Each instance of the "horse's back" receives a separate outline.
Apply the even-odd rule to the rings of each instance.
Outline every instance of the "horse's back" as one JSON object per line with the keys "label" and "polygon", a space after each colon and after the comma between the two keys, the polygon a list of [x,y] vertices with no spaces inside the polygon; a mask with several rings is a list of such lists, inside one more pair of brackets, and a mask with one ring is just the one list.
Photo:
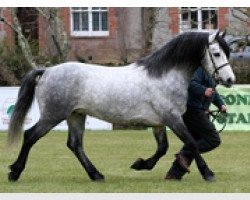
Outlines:
{"label": "horse's back", "polygon": [[41,78],[38,85],[37,93],[37,97],[41,113],[47,117],[52,115],[56,115],[63,118],[67,118],[71,112],[76,110],[84,114],[93,116],[113,123],[128,124],[139,124],[158,125],[162,124],[173,104],[172,100],[178,93],[173,89],[169,90],[177,80],[166,76],[167,80],[173,80],[169,83],[164,78],[151,78],[143,68],[138,66],[132,65],[124,67],[104,67],[87,64],[73,63],[65,63],[48,69]]}
{"label": "horse's back", "polygon": [[154,118],[154,114],[148,103],[151,95],[147,93],[145,77],[146,75],[140,71],[140,69],[132,66],[120,67],[106,67],[87,64],[73,63],[66,63],[46,69],[46,71],[39,81],[37,92],[37,97],[40,109],[45,115],[54,114],[65,117],[66,118],[72,111],[77,109],[86,114],[90,115],[109,121],[124,121],[124,123],[131,121],[142,124],[144,119],[142,115],[150,115]]}

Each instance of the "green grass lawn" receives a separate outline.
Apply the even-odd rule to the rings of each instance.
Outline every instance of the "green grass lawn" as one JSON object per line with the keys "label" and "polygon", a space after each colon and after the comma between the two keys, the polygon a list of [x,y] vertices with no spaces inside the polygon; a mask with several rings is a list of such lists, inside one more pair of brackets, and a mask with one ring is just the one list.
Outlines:
{"label": "green grass lawn", "polygon": [[8,165],[15,160],[20,149],[20,144],[10,152],[5,148],[6,142],[6,133],[0,133],[0,193],[38,192],[49,193],[59,192],[99,193],[99,192],[110,193],[118,192],[141,193],[153,192],[156,193],[182,193],[186,192],[205,193],[217,192],[221,193],[228,192],[250,192],[250,132],[230,132],[221,134],[222,140],[222,145],[215,150],[204,156],[211,169],[216,173],[217,181],[212,183],[205,182],[201,177],[194,163],[191,167],[191,173],[185,176],[181,182],[173,181],[168,182],[163,179],[174,158],[174,154],[179,150],[182,144],[172,133],[168,133],[170,146],[167,155],[163,157],[152,171],[135,171],[130,169],[130,165],[139,157],[147,158],[152,155],[156,148],[156,145],[151,131],[87,131],[85,137],[85,149],[90,159],[100,171],[104,174],[106,178],[105,182],[92,182],[88,177],[85,171],[72,153],[66,146],[67,134],[63,132],[52,132],[42,139],[33,147],[25,169],[19,181],[14,183],[7,182]]}

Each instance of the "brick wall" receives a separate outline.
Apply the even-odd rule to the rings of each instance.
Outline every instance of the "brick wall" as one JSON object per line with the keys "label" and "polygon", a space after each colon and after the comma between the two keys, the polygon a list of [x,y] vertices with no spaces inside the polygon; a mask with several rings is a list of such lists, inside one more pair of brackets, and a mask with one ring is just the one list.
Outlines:
{"label": "brick wall", "polygon": [[218,13],[218,23],[219,29],[222,29],[223,30],[227,28],[229,24],[228,16],[229,12],[229,8],[219,8]]}
{"label": "brick wall", "polygon": [[[69,53],[68,60],[75,60],[79,57],[86,60],[86,62],[103,63],[119,63],[120,61],[119,46],[117,28],[117,8],[109,8],[109,36],[99,37],[75,37],[70,35],[70,8],[60,8],[60,14],[65,27],[65,30],[67,33],[69,41]],[[38,22],[39,26],[38,34],[39,40],[39,53],[44,56],[49,55],[53,55],[54,51],[54,47],[48,35],[46,22],[44,20],[42,16],[39,16]],[[15,46],[15,34],[13,30],[6,25],[2,24],[1,28],[4,35],[9,46]],[[3,8],[2,11],[5,18],[12,24],[12,19],[10,11],[8,8]]]}
{"label": "brick wall", "polygon": [[46,41],[48,41],[47,32],[48,31],[46,31],[48,27],[46,25],[44,18],[40,15],[39,14],[38,21],[38,28],[39,26],[38,30],[39,46],[39,54],[43,55],[44,54],[49,53],[49,49],[50,49],[48,45],[51,43]]}
{"label": "brick wall", "polygon": [[68,60],[75,60],[79,57],[86,60],[86,62],[103,63],[120,63],[120,57],[118,51],[117,24],[117,12],[115,8],[109,8],[109,36],[95,37],[76,37],[70,35],[70,8],[63,8],[61,11],[61,15],[65,25],[65,30],[67,30],[68,37],[69,41],[69,46],[70,50]]}
{"label": "brick wall", "polygon": [[[2,26],[5,37],[6,36],[5,38],[7,43],[10,47],[14,45],[13,44],[15,43],[15,34],[13,30],[8,26],[4,24]],[[2,8],[2,13],[5,18],[8,22],[12,24],[13,20],[12,19],[10,10],[7,8]]]}
{"label": "brick wall", "polygon": [[169,24],[169,29],[171,30],[172,34],[173,35],[177,35],[179,32],[179,8],[175,7],[171,8],[169,8],[169,16],[171,20]]}

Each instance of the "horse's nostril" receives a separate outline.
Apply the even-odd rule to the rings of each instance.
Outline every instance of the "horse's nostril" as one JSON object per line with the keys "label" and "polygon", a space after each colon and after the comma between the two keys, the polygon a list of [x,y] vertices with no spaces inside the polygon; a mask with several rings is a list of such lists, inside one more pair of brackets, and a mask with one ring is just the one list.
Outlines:
{"label": "horse's nostril", "polygon": [[230,78],[227,79],[227,84],[232,84],[233,82],[234,81]]}

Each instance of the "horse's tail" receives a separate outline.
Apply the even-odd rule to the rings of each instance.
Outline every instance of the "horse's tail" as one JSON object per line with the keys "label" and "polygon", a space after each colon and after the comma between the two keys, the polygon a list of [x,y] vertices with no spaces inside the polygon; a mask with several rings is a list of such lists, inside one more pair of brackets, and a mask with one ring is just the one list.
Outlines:
{"label": "horse's tail", "polygon": [[13,112],[11,116],[10,121],[8,133],[8,146],[12,145],[12,144],[20,138],[21,133],[26,114],[27,114],[32,104],[34,98],[35,90],[37,84],[37,80],[36,77],[39,76],[43,75],[45,71],[45,69],[36,69],[31,71],[26,75],[22,81],[20,89],[18,94],[18,98],[16,104],[15,104]]}

